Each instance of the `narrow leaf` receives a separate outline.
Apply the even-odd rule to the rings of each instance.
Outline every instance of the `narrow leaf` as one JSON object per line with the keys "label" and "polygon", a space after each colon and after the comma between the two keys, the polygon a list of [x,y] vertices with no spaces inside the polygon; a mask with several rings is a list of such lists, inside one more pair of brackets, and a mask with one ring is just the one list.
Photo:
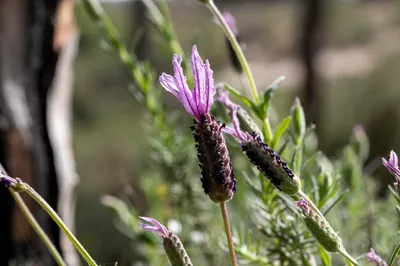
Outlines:
{"label": "narrow leaf", "polygon": [[388,186],[391,193],[399,205],[400,203],[400,198],[397,192],[389,185],[390,186]]}
{"label": "narrow leaf", "polygon": [[324,266],[330,266],[332,265],[331,258],[330,254],[320,245],[319,246],[319,254],[321,258],[321,260]]}
{"label": "narrow leaf", "polygon": [[334,200],[330,206],[324,211],[323,212],[324,215],[327,215],[331,209],[343,199],[349,191],[348,189],[344,191],[343,191],[336,200]]}
{"label": "narrow leaf", "polygon": [[291,116],[286,116],[288,117],[284,118],[282,122],[278,125],[276,129],[271,143],[271,147],[272,149],[276,149],[277,146],[282,135],[285,133],[289,126],[291,122],[292,118]]}
{"label": "narrow leaf", "polygon": [[394,249],[390,259],[389,262],[388,266],[390,266],[394,264],[395,260],[398,255],[400,251],[400,242]]}

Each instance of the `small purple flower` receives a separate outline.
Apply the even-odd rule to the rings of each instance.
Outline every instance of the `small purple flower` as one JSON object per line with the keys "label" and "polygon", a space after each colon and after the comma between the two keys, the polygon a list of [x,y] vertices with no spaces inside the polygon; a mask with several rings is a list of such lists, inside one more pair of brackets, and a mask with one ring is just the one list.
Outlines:
{"label": "small purple flower", "polygon": [[163,225],[153,218],[147,217],[139,217],[140,219],[149,223],[151,224],[146,224],[144,223],[139,225],[145,230],[148,231],[156,232],[159,236],[163,238],[168,236],[169,234],[169,232],[167,228]]}
{"label": "small purple flower", "polygon": [[310,206],[309,208],[308,203],[305,199],[301,197],[299,201],[296,202],[296,206],[298,206],[302,211],[305,216],[309,215],[310,211]]}
{"label": "small purple flower", "polygon": [[382,157],[382,163],[387,169],[390,173],[390,174],[394,176],[395,180],[394,184],[396,188],[399,188],[400,176],[400,169],[398,163],[398,158],[396,153],[392,150],[390,153],[389,159],[387,161],[386,159]]}
{"label": "small purple flower", "polygon": [[376,266],[387,266],[386,262],[378,256],[375,252],[373,248],[371,248],[370,251],[366,255],[367,260],[370,262],[376,263]]}
{"label": "small purple flower", "polygon": [[153,218],[147,217],[138,217],[142,220],[150,224],[142,224],[140,225],[144,230],[149,231],[156,232],[162,239],[164,249],[172,265],[193,266],[189,257],[182,243],[179,238],[170,231],[163,225]]}
{"label": "small purple flower", "polygon": [[182,104],[187,112],[198,121],[202,121],[201,117],[209,113],[213,102],[213,98],[216,91],[213,80],[213,72],[210,67],[209,61],[207,59],[205,65],[203,62],[198,52],[196,45],[194,45],[192,49],[191,63],[192,65],[194,81],[194,87],[191,91],[187,85],[186,78],[181,67],[182,59],[179,55],[174,55],[172,60],[174,73],[174,76],[162,73],[159,79],[160,83],[165,89],[173,94]]}
{"label": "small purple flower", "polygon": [[[228,26],[231,30],[234,35],[237,36],[238,34],[238,29],[236,25],[236,20],[232,14],[228,11],[224,11],[222,14],[223,17]],[[219,24],[219,22],[215,17],[214,19],[214,23]]]}

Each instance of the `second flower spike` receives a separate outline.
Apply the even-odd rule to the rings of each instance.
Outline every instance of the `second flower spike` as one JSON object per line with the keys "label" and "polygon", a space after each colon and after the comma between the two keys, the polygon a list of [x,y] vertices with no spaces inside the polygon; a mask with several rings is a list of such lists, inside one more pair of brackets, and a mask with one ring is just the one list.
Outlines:
{"label": "second flower spike", "polygon": [[182,58],[174,54],[173,61],[174,77],[163,73],[160,77],[160,83],[165,89],[175,95],[182,104],[187,112],[194,117],[194,124],[191,128],[195,139],[202,177],[201,179],[204,192],[209,196],[211,200],[217,203],[229,200],[233,197],[234,192],[236,189],[236,182],[229,155],[222,132],[224,125],[211,116],[210,111],[212,105],[214,101],[215,89],[213,78],[213,72],[207,59],[204,64],[199,54],[196,46],[193,46],[191,59],[194,81],[194,87],[191,91],[188,86],[181,66]]}

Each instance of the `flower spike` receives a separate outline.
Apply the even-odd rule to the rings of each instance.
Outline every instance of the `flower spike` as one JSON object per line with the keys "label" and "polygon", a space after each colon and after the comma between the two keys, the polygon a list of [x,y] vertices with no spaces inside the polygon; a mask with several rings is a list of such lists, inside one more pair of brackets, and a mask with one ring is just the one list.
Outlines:
{"label": "flower spike", "polygon": [[176,55],[173,57],[174,76],[168,75],[164,73],[160,76],[160,83],[165,89],[175,95],[182,104],[187,112],[194,117],[194,125],[191,127],[196,145],[197,152],[202,176],[201,180],[204,191],[210,198],[213,201],[217,203],[226,201],[231,199],[236,189],[236,180],[232,169],[231,162],[224,138],[222,132],[225,126],[211,116],[210,111],[213,103],[216,90],[213,79],[213,72],[207,59],[204,64],[195,45],[192,49],[191,61],[194,80],[194,86],[193,91],[189,89],[181,66],[182,58]]}
{"label": "flower spike", "polygon": [[273,150],[268,145],[268,144],[262,141],[260,136],[255,131],[251,134],[241,131],[239,121],[237,114],[238,107],[236,105],[231,112],[232,115],[233,129],[225,127],[223,131],[237,138],[241,143],[242,150],[251,162],[270,180],[273,185],[281,191],[289,195],[296,195],[300,189],[301,184],[300,179],[288,166],[286,162]]}

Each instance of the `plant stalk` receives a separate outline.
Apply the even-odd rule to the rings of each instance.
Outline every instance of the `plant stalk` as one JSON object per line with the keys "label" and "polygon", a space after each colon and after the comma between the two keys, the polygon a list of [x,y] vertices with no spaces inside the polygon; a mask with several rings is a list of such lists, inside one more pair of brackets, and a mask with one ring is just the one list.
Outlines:
{"label": "plant stalk", "polygon": [[229,220],[228,215],[228,213],[225,200],[224,201],[220,203],[221,211],[224,223],[225,231],[227,238],[230,255],[232,265],[234,266],[238,266],[235,252],[233,242]]}
{"label": "plant stalk", "polygon": [[88,265],[93,266],[97,266],[97,264],[87,251],[85,249],[83,246],[64,223],[62,220],[49,204],[31,187],[27,183],[23,183],[23,184],[26,188],[25,192],[35,200],[48,214],[60,228],[66,235],[70,240],[88,264]]}
{"label": "plant stalk", "polygon": [[56,262],[59,266],[67,266],[67,265],[64,261],[61,255],[56,248],[47,235],[38,223],[31,212],[24,202],[21,196],[16,192],[15,192],[10,188],[9,190],[12,196],[17,204],[21,210],[22,213],[43,242],[53,257]]}
{"label": "plant stalk", "polygon": [[347,259],[347,261],[356,266],[358,266],[359,265],[357,261],[349,254],[348,254],[344,248],[342,249],[341,249],[338,251],[341,255]]}
{"label": "plant stalk", "polygon": [[227,24],[221,13],[218,8],[215,4],[213,0],[209,0],[207,3],[207,6],[215,17],[217,18],[232,46],[244,71],[247,77],[250,86],[252,97],[256,104],[259,104],[260,100],[259,97],[254,78],[253,76],[247,60],[235,36]]}

